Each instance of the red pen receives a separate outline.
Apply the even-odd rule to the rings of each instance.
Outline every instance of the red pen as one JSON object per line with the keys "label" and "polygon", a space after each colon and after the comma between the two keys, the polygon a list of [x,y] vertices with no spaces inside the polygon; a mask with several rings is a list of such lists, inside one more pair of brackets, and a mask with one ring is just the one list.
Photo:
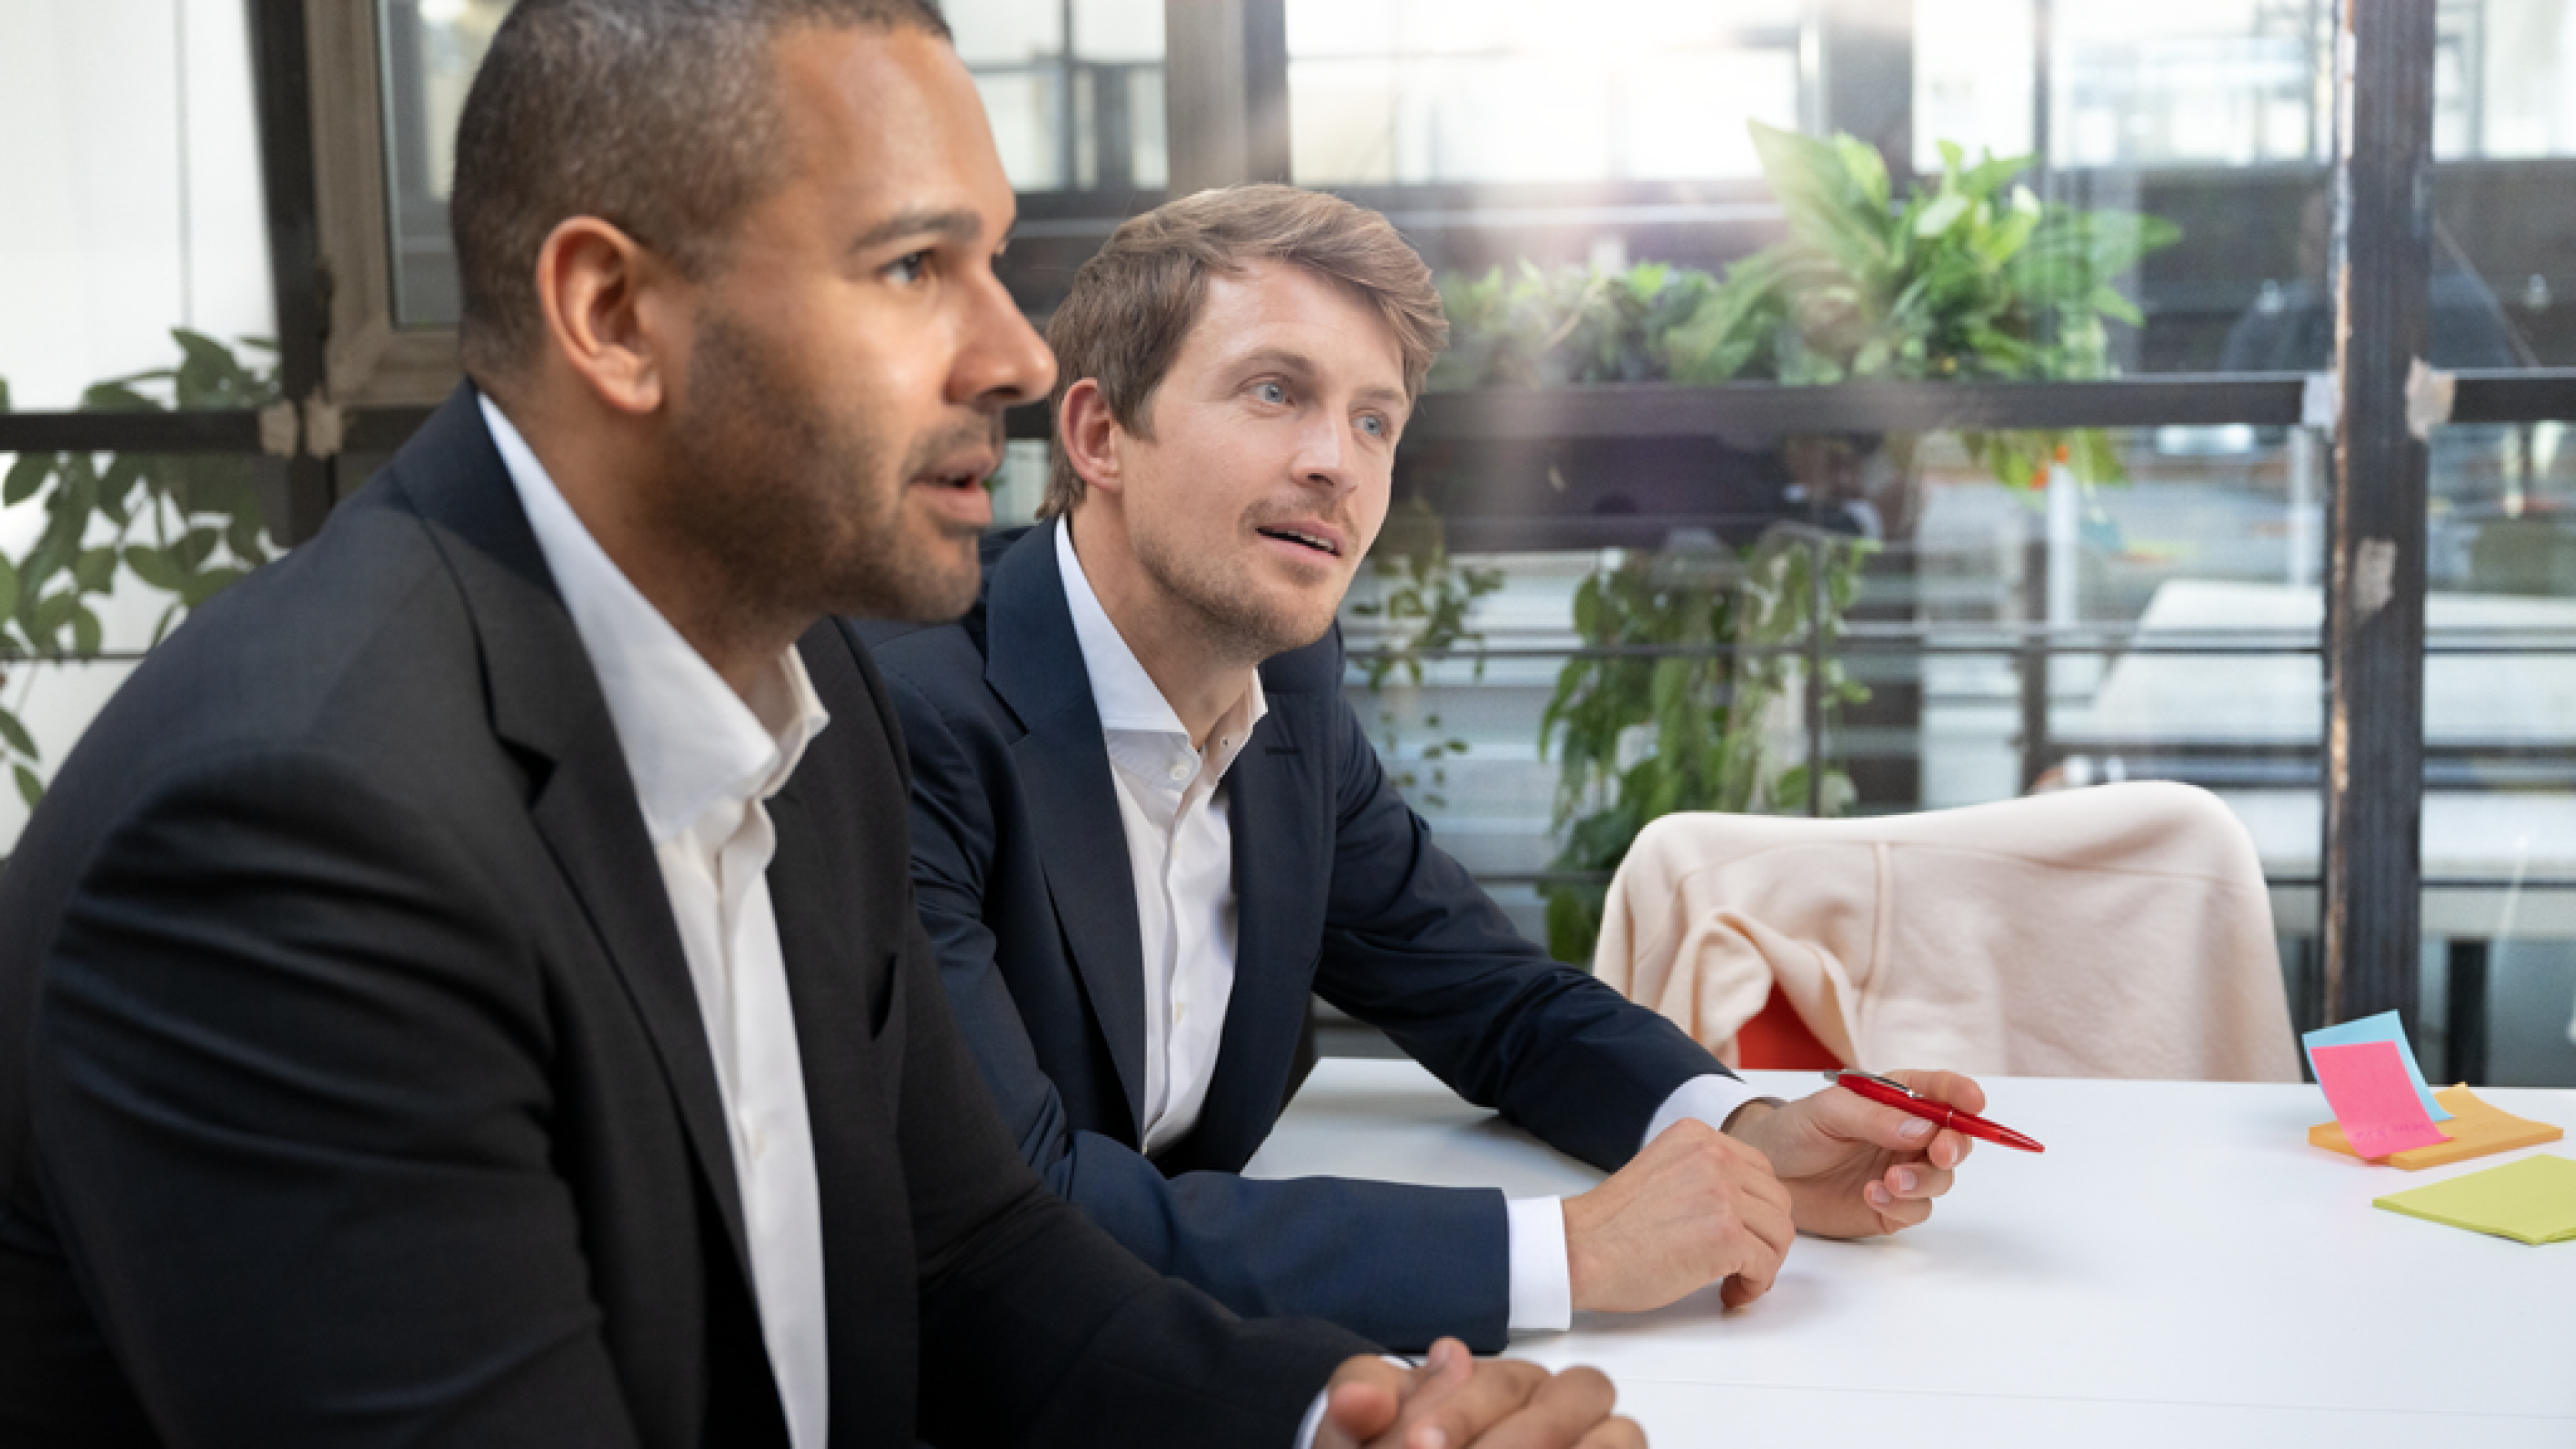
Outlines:
{"label": "red pen", "polygon": [[2036,1153],[2046,1150],[2038,1141],[1987,1119],[1957,1109],[1944,1102],[1919,1094],[1890,1078],[1852,1069],[1840,1069],[1825,1073],[1826,1078],[1865,1097],[1952,1130],[2018,1150]]}

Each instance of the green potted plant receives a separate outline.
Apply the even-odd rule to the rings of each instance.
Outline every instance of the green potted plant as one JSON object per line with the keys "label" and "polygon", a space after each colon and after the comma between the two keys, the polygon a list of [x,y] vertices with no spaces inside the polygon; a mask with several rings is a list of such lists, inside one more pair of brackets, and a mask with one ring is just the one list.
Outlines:
{"label": "green potted plant", "polygon": [[[1941,142],[1941,173],[1899,202],[1878,152],[1847,134],[1822,141],[1754,122],[1749,125],[1764,174],[1786,217],[1789,237],[1730,266],[1725,278],[1663,336],[1666,375],[1675,382],[1708,386],[1746,378],[1806,384],[1909,380],[2085,380],[2112,375],[2107,318],[2137,325],[2141,314],[2113,285],[2146,254],[2179,240],[2179,228],[2155,216],[2045,203],[2017,180],[2033,157],[1985,158],[1971,167],[1956,143]],[[2125,480],[2108,436],[2098,429],[1961,434],[1966,451],[2009,488],[2043,487],[2053,463],[2063,463],[2082,486]],[[1821,502],[1852,496],[1865,472],[1852,457],[1868,440],[1810,439],[1791,445],[1791,466]],[[1891,436],[1883,444],[1895,464],[1869,492],[1890,537],[1908,537],[1918,509],[1913,437]]]}
{"label": "green potted plant", "polygon": [[[46,514],[42,530],[22,556],[0,556],[0,688],[14,681],[20,688],[0,697],[0,756],[8,759],[16,787],[31,809],[43,792],[38,746],[11,703],[24,707],[27,662],[96,657],[104,646],[104,628],[93,605],[113,590],[122,571],[170,597],[151,635],[156,644],[185,612],[266,561],[273,551],[261,514],[256,458],[218,454],[69,453],[21,453],[0,480],[0,506],[34,503]],[[242,347],[267,361],[248,361],[217,340],[181,328],[173,333],[183,355],[178,365],[101,382],[84,391],[82,410],[129,411],[259,408],[279,396],[273,344],[245,338]],[[0,412],[10,406],[5,382],[0,382]]]}
{"label": "green potted plant", "polygon": [[[1650,262],[1616,274],[1531,267],[1444,282],[1456,337],[1432,384],[1450,388],[1670,382],[1704,387],[1751,379],[1807,385],[1932,380],[2081,380],[2112,374],[2107,322],[2141,320],[2113,283],[2180,233],[2160,218],[2047,204],[2016,180],[2031,158],[1980,159],[1943,142],[1941,173],[1900,201],[1877,152],[1848,135],[1821,141],[1753,123],[1754,146],[1787,221],[1787,238],[1729,267],[1724,278]],[[1805,531],[1746,549],[1629,550],[1578,588],[1574,621],[1588,651],[1567,662],[1542,723],[1542,752],[1555,748],[1560,770],[1554,817],[1565,844],[1550,869],[1571,878],[1545,888],[1551,949],[1564,961],[1588,963],[1604,893],[1598,879],[1615,868],[1646,821],[1683,809],[1843,812],[1854,801],[1849,778],[1829,761],[1773,747],[1774,719],[1794,695],[1829,733],[1838,710],[1868,697],[1829,650],[1859,594],[1869,544]],[[1915,437],[1840,436],[1788,439],[1782,457],[1816,509],[1866,501],[1889,538],[1909,537],[1919,511]],[[2034,489],[2061,463],[2082,487],[2123,480],[2119,457],[2101,430],[1962,434],[1963,446],[2006,487]]]}
{"label": "green potted plant", "polygon": [[1869,698],[1834,651],[1873,544],[1848,536],[1789,526],[1773,530],[1741,557],[1722,546],[1632,552],[1582,581],[1575,595],[1573,620],[1586,648],[1563,666],[1540,726],[1542,756],[1553,746],[1560,768],[1551,821],[1564,843],[1547,870],[1563,878],[1543,886],[1550,953],[1571,964],[1589,964],[1606,897],[1606,883],[1647,821],[1681,810],[1841,814],[1855,800],[1851,780],[1828,757],[1807,755],[1805,711],[1815,709],[1817,736],[1829,738],[1843,707]]}

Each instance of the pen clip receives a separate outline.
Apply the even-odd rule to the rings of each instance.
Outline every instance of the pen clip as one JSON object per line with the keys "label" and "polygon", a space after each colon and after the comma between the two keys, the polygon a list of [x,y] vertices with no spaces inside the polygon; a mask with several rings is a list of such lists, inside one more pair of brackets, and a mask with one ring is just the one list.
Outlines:
{"label": "pen clip", "polygon": [[1902,1083],[1882,1075],[1855,1068],[1841,1068],[1823,1073],[1827,1080],[1838,1082],[1847,1076],[1871,1081],[1915,1099],[1927,1101],[1931,1100]]}

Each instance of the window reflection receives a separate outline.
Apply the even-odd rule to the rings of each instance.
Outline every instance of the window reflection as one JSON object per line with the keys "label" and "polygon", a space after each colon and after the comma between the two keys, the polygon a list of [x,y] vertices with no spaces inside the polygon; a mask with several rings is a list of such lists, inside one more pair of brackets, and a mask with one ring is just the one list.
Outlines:
{"label": "window reflection", "polygon": [[1019,192],[1156,190],[1167,183],[1168,161],[1163,112],[1163,0],[955,0],[942,8],[983,98],[1006,173]]}
{"label": "window reflection", "polygon": [[1573,18],[1565,6],[1525,0],[1287,0],[1294,177],[1302,184],[1326,186],[1455,182],[1666,180],[1750,176],[1757,170],[1743,124],[1747,116],[1785,127],[1797,126],[1810,87],[1801,70],[1802,6],[1793,0],[1713,6],[1681,0],[1604,0]]}

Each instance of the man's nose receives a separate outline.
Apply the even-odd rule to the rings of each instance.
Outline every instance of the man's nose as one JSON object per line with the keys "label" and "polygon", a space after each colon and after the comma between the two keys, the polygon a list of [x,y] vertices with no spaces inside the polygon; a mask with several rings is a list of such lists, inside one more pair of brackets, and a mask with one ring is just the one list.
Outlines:
{"label": "man's nose", "polygon": [[1025,318],[997,277],[983,279],[952,378],[949,396],[955,402],[994,410],[1044,398],[1051,388],[1057,369],[1050,349]]}
{"label": "man's nose", "polygon": [[1353,452],[1346,434],[1348,421],[1336,414],[1320,411],[1300,428],[1294,474],[1303,482],[1341,492],[1356,486]]}

